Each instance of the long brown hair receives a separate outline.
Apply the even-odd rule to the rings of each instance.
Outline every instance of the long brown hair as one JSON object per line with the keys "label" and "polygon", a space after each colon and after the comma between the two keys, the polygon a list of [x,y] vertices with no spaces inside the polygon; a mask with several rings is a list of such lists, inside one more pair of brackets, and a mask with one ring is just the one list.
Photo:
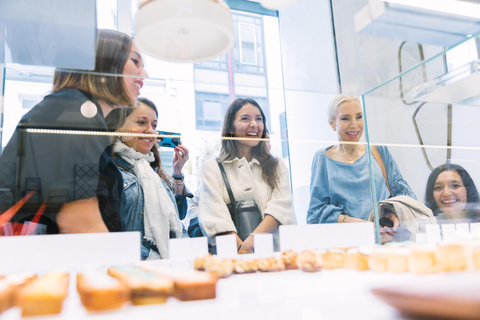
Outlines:
{"label": "long brown hair", "polygon": [[[161,158],[156,144],[154,144],[151,149],[153,153],[155,160],[152,162],[150,164],[153,169],[157,171],[162,180],[164,180],[168,185],[173,186],[173,183],[170,177],[166,172],[163,167],[161,162]],[[150,100],[144,97],[139,96],[141,97],[137,97],[137,103],[135,107],[127,108],[124,110],[127,118],[133,111],[136,108],[141,104],[145,105],[149,107],[155,112],[158,119],[158,111],[154,103]]]}
{"label": "long brown hair", "polygon": [[56,70],[54,76],[54,86],[52,92],[55,93],[65,88],[77,89],[93,95],[111,105],[133,106],[135,103],[128,94],[124,84],[122,75],[124,67],[128,59],[132,45],[132,38],[125,34],[114,30],[98,30],[97,34],[96,55],[95,67],[94,71],[80,70]]}
{"label": "long brown hair", "polygon": [[[252,154],[259,162],[262,168],[262,179],[273,189],[277,186],[278,176],[277,172],[278,160],[271,155],[267,141],[261,140],[256,146],[252,148]],[[236,114],[245,104],[250,104],[258,108],[262,116],[263,128],[262,136],[260,138],[269,138],[265,115],[259,104],[254,100],[250,98],[237,98],[231,103],[226,112],[222,132],[222,137],[234,137],[234,122]],[[239,155],[238,154],[237,141],[232,139],[222,139],[222,146],[220,155],[217,160],[219,161],[232,160]]]}

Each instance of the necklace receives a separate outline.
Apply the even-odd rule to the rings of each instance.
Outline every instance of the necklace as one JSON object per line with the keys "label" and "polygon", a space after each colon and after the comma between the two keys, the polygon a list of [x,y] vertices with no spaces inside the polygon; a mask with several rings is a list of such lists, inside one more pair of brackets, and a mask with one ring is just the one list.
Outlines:
{"label": "necklace", "polygon": [[356,163],[355,162],[355,158],[357,154],[359,147],[359,143],[356,143],[356,145],[351,157],[350,158],[346,156],[347,152],[340,150],[342,149],[339,145],[339,150],[342,156],[346,161],[347,159],[347,163],[352,164]]}

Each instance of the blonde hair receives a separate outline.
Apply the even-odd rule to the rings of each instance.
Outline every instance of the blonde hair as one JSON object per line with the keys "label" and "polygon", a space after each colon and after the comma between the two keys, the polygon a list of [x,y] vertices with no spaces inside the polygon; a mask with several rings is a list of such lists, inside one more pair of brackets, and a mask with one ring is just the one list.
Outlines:
{"label": "blonde hair", "polygon": [[327,111],[328,120],[332,121],[336,121],[335,120],[336,113],[338,109],[343,103],[350,102],[357,102],[361,104],[360,100],[357,96],[345,95],[342,94],[337,96],[330,102],[329,107]]}

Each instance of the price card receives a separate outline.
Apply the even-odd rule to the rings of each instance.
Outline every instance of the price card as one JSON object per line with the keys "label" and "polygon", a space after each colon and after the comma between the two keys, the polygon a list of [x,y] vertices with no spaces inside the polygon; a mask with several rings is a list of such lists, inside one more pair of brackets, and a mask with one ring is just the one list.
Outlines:
{"label": "price card", "polygon": [[441,241],[441,239],[440,226],[436,224],[429,224],[425,225],[425,226],[427,241],[427,243],[437,243]]}
{"label": "price card", "polygon": [[446,240],[453,240],[455,236],[455,225],[451,224],[444,224],[441,226],[442,230],[443,239]]}
{"label": "price card", "polygon": [[170,259],[174,260],[189,259],[194,259],[208,254],[208,237],[197,237],[193,238],[187,238],[169,239],[169,247]]}
{"label": "price card", "polygon": [[273,243],[273,236],[274,235],[265,233],[266,234],[254,234],[254,250],[255,254],[264,255],[270,255],[272,254],[274,250]]}
{"label": "price card", "polygon": [[229,257],[233,257],[237,255],[237,250],[236,235],[234,234],[229,234],[231,235],[227,235],[219,236],[215,237],[216,243],[217,254],[218,256]]}

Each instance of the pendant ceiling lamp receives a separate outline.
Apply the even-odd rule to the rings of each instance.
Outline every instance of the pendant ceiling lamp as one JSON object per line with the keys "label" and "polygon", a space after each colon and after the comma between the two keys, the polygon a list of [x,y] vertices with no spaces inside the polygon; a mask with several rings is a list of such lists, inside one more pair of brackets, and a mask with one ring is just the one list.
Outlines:
{"label": "pendant ceiling lamp", "polygon": [[273,10],[277,10],[285,7],[291,4],[297,0],[261,0],[261,5],[265,8]]}
{"label": "pendant ceiling lamp", "polygon": [[142,52],[160,59],[175,62],[200,62],[215,58],[229,51],[234,43],[234,32],[232,15],[228,6],[223,0],[148,0],[139,2],[139,8],[135,20],[135,43]]}

